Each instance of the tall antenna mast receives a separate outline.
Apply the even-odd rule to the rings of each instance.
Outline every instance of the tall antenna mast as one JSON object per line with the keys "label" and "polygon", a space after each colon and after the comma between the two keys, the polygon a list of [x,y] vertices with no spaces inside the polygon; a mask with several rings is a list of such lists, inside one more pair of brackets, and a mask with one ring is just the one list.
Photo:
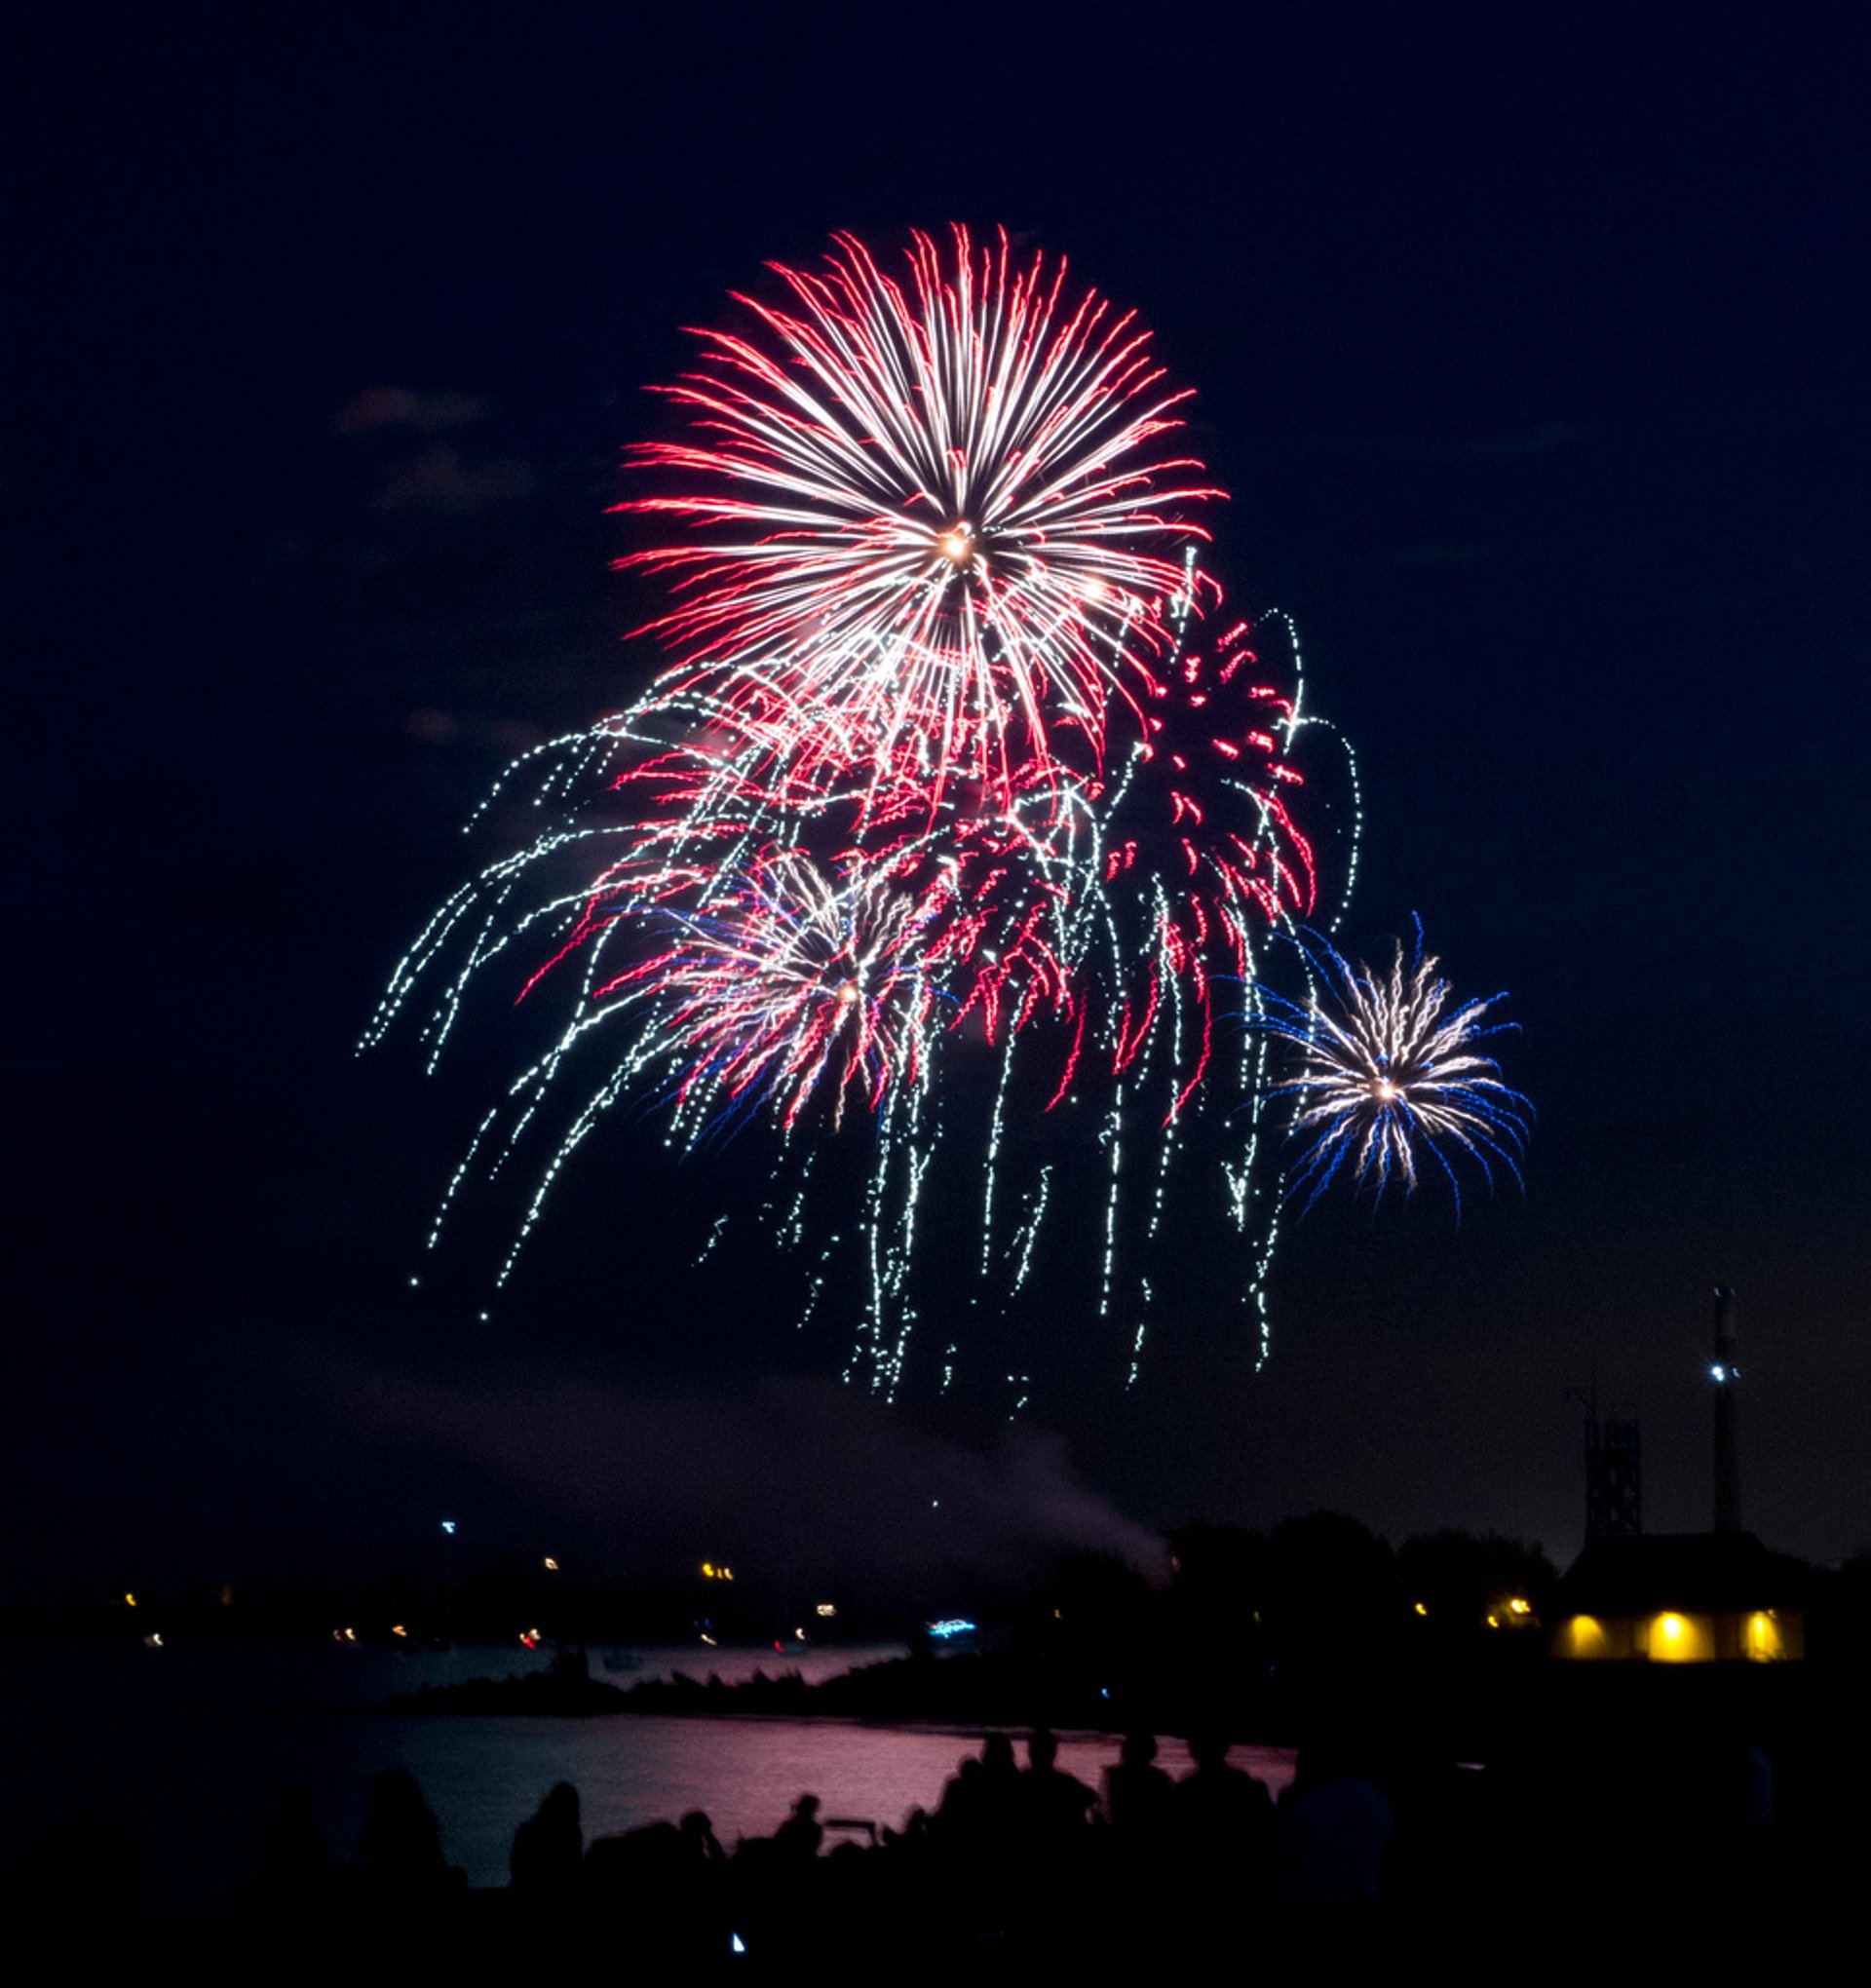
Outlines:
{"label": "tall antenna mast", "polygon": [[1736,1293],[1732,1287],[1718,1286],[1715,1292],[1714,1355],[1710,1372],[1715,1385],[1714,1457],[1714,1531],[1719,1534],[1734,1534],[1742,1531],[1738,1468],[1738,1442],[1736,1412],[1737,1331],[1736,1316]]}

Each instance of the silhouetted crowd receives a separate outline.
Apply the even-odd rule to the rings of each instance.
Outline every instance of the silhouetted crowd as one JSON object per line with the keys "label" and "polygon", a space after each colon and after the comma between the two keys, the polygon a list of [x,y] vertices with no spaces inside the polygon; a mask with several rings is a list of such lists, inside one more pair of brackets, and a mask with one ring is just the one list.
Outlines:
{"label": "silhouetted crowd", "polygon": [[[1554,1925],[1553,1901],[1580,1900],[1595,1913],[1641,1911],[1680,1945],[1690,1935],[1710,1946],[1790,1916],[1772,1880],[1772,1771],[1759,1751],[1711,1754],[1715,1778],[1674,1753],[1643,1801],[1556,1800],[1549,1773],[1518,1784],[1444,1763],[1405,1772],[1354,1746],[1308,1746],[1278,1803],[1265,1783],[1231,1764],[1224,1738],[1191,1736],[1192,1769],[1174,1778],[1157,1764],[1155,1738],[1132,1733],[1096,1790],[1059,1767],[1056,1736],[1042,1728],[1027,1735],[1023,1766],[1008,1734],[993,1733],[960,1764],[933,1809],[913,1809],[899,1829],[821,1813],[818,1797],[802,1793],[773,1833],[724,1848],[704,1812],[587,1841],[576,1788],[557,1783],[515,1835],[505,1891],[473,1890],[445,1856],[439,1824],[408,1772],[378,1774],[353,1857],[335,1864],[306,1788],[282,1788],[234,1915],[215,1936],[256,1966],[283,1956],[342,1968],[359,1958],[483,1971],[576,1957],[653,1982],[718,1965],[757,1973],[829,1965],[886,1966],[912,1976],[1004,1957],[1025,1969],[1227,1963],[1331,1979],[1376,1979],[1431,1956],[1443,1980],[1527,1971],[1529,1929]],[[10,1917],[76,1931],[78,1950],[134,1927],[135,1851],[127,1838],[93,1820],[50,1838],[14,1879]],[[1679,1918],[1679,1897],[1703,1916]]]}
{"label": "silhouetted crowd", "polygon": [[1008,1734],[995,1733],[960,1763],[934,1809],[913,1809],[899,1829],[822,1814],[819,1797],[803,1793],[773,1833],[724,1848],[704,1812],[586,1842],[576,1788],[559,1782],[515,1834],[506,1894],[469,1893],[463,1873],[445,1861],[438,1821],[405,1771],[378,1775],[354,1859],[334,1868],[305,1789],[286,1788],[260,1842],[243,1911],[249,1922],[318,1931],[439,1936],[472,1920],[477,1940],[517,1953],[572,1941],[593,1948],[610,1939],[649,1975],[745,1957],[745,1964],[868,1959],[908,1965],[997,1952],[1087,1954],[1265,1940],[1279,1927],[1352,1952],[1365,1936],[1394,1827],[1391,1801],[1344,1763],[1310,1766],[1277,1805],[1265,1783],[1230,1763],[1224,1739],[1192,1738],[1193,1768],[1176,1779],[1156,1763],[1156,1739],[1132,1734],[1096,1790],[1059,1767],[1056,1736],[1041,1728],[1026,1737],[1023,1766]]}

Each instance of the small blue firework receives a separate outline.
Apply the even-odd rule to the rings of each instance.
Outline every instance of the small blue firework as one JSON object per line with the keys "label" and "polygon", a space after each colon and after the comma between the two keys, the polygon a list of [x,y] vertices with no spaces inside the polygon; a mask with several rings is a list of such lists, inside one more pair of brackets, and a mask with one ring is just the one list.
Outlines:
{"label": "small blue firework", "polygon": [[1505,994],[1452,1008],[1450,985],[1437,975],[1438,960],[1424,953],[1420,922],[1410,953],[1399,940],[1388,972],[1351,964],[1324,938],[1311,934],[1304,947],[1315,980],[1314,998],[1303,1007],[1262,990],[1258,1025],[1294,1047],[1299,1072],[1274,1089],[1296,1099],[1291,1134],[1304,1145],[1291,1183],[1308,1209],[1342,1172],[1381,1194],[1395,1180],[1412,1194],[1424,1157],[1432,1158],[1448,1179],[1460,1211],[1460,1187],[1453,1163],[1471,1159],[1491,1187],[1497,1162],[1520,1181],[1518,1156],[1524,1148],[1533,1107],[1501,1080],[1497,1063],[1476,1046],[1515,1024],[1483,1020]]}

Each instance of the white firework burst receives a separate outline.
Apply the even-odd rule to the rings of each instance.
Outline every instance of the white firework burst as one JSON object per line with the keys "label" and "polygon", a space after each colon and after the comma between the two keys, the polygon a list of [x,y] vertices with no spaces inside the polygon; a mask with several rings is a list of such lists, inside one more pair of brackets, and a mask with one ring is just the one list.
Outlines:
{"label": "white firework burst", "polygon": [[1381,1195],[1393,1182],[1413,1193],[1423,1162],[1434,1160],[1461,1204],[1454,1160],[1473,1161],[1491,1186],[1498,1164],[1519,1180],[1518,1157],[1524,1148],[1532,1107],[1502,1080],[1497,1063],[1478,1045],[1515,1025],[1483,1020],[1504,994],[1456,1005],[1434,956],[1425,954],[1420,924],[1410,951],[1399,940],[1387,972],[1352,964],[1324,939],[1313,938],[1306,951],[1317,977],[1314,999],[1303,1007],[1263,991],[1260,1026],[1293,1046],[1300,1067],[1273,1091],[1295,1099],[1292,1135],[1304,1145],[1292,1181],[1309,1208],[1341,1173]]}

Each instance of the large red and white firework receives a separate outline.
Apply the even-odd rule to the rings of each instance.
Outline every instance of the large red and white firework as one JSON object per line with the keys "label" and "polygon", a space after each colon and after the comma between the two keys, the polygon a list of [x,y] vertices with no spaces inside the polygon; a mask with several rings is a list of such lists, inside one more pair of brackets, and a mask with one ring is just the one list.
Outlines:
{"label": "large red and white firework", "polygon": [[664,391],[690,432],[631,452],[667,487],[619,508],[683,526],[682,537],[629,555],[623,563],[668,576],[676,602],[644,631],[725,682],[784,686],[800,711],[795,748],[816,756],[826,712],[871,735],[876,763],[941,795],[954,778],[1006,786],[1026,761],[1050,759],[1057,732],[1074,727],[1101,752],[1112,700],[1135,701],[1171,643],[1167,615],[1187,582],[1181,548],[1205,534],[1197,514],[1215,491],[1174,443],[1184,393],[1167,388],[1144,328],[1042,255],[1018,256],[1004,234],[982,246],[957,226],[946,248],[917,233],[901,276],[888,274],[861,243],[843,235],[818,271],[774,266],[784,299],[739,298],[753,321],[745,331],[705,331],[696,368]]}

